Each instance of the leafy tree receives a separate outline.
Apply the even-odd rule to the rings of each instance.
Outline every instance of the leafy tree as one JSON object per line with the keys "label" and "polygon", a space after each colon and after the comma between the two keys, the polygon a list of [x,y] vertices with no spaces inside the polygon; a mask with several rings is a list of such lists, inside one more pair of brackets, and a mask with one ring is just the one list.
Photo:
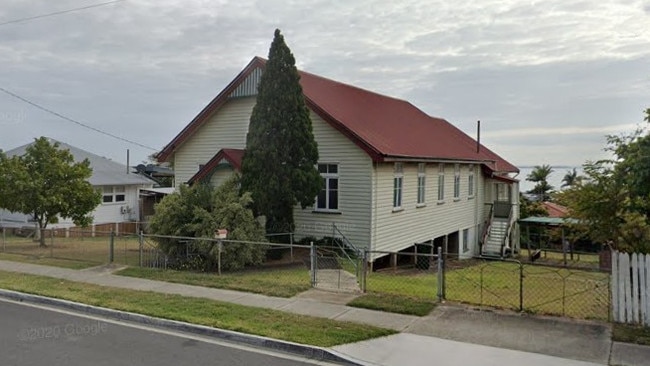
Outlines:
{"label": "leafy tree", "polygon": [[548,177],[554,171],[550,165],[537,165],[526,178],[526,180],[536,183],[533,189],[527,192],[533,194],[537,195],[539,201],[546,201],[549,197],[549,193],[555,188],[548,183]]}
{"label": "leafy tree", "polygon": [[293,207],[298,203],[304,208],[312,204],[322,185],[322,180],[315,166],[318,160],[318,149],[313,135],[311,122],[299,81],[300,77],[295,66],[295,60],[280,31],[276,29],[274,39],[271,45],[267,62],[259,84],[257,100],[251,116],[247,144],[242,163],[242,191],[251,192],[256,213],[266,216],[266,229],[268,233],[277,233],[293,231]]}
{"label": "leafy tree", "polygon": [[650,252],[650,188],[648,184],[650,177],[650,135],[644,134],[642,129],[631,134],[618,136],[608,136],[605,150],[612,153],[612,158],[584,164],[585,178],[582,184],[565,191],[563,198],[571,212],[571,216],[581,220],[578,226],[594,240],[603,243],[609,243],[620,250],[639,251],[645,253]]}
{"label": "leafy tree", "polygon": [[520,218],[522,219],[528,217],[544,217],[548,216],[548,212],[544,208],[540,202],[536,201],[532,201],[524,197],[522,193],[519,194],[520,206]]}
{"label": "leafy tree", "polygon": [[[155,212],[149,227],[154,234],[198,238],[191,242],[192,248],[200,258],[193,269],[212,270],[217,267],[218,243],[212,240],[201,240],[200,238],[213,238],[216,229],[228,229],[228,240],[266,242],[263,228],[255,219],[253,213],[249,207],[252,201],[250,193],[239,194],[239,176],[235,175],[215,190],[206,184],[196,184],[191,187],[181,186],[179,191],[165,197],[155,208]],[[240,269],[245,266],[261,264],[265,257],[267,246],[258,244],[235,243],[226,241],[222,250],[222,268],[228,270]],[[179,257],[187,251],[187,241],[169,238],[158,238],[157,240],[163,250],[171,256]]]}
{"label": "leafy tree", "polygon": [[[58,143],[51,144],[47,138],[41,137],[26,149],[26,153],[22,156],[8,157],[4,154],[0,155],[0,178],[3,188],[0,188],[0,207],[10,211],[32,215],[38,224],[40,232],[49,224],[58,222],[58,218],[71,218],[76,225],[87,226],[92,222],[92,218],[89,214],[101,202],[101,196],[88,181],[92,174],[92,169],[88,160],[76,163],[69,150],[61,150]],[[40,245],[45,246],[45,237],[40,234]]]}

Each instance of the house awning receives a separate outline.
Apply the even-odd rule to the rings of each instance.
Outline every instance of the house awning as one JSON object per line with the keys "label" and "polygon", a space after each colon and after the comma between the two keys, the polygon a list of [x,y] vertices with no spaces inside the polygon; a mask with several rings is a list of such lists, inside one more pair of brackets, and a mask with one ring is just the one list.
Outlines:
{"label": "house awning", "polygon": [[140,193],[144,195],[158,194],[167,195],[175,192],[175,188],[173,187],[164,187],[160,188],[152,188],[140,189]]}

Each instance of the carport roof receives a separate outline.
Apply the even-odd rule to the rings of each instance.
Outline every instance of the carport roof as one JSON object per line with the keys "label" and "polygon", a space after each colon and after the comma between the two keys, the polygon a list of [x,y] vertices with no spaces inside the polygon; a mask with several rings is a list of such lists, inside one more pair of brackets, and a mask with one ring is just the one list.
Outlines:
{"label": "carport roof", "polygon": [[550,217],[542,217],[536,216],[532,217],[528,217],[517,221],[522,224],[527,224],[543,226],[561,226],[578,223],[578,220],[570,218]]}

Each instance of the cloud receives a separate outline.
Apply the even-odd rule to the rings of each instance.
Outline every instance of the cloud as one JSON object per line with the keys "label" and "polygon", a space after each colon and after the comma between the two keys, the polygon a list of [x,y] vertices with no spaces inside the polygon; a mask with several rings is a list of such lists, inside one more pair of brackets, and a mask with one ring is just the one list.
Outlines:
{"label": "cloud", "polygon": [[[639,122],[648,102],[650,52],[649,3],[604,2],[596,0],[527,2],[515,0],[483,0],[480,5],[445,1],[406,0],[396,3],[377,0],[340,1],[252,0],[141,0],[0,27],[0,85],[72,118],[160,149],[168,142],[256,55],[266,57],[275,27],[281,29],[301,69],[410,101],[429,114],[445,118],[473,135],[477,119],[483,120],[485,142],[498,153],[515,162],[533,163],[540,155],[527,147],[536,146],[558,159],[582,160],[602,148],[599,132]],[[125,148],[131,148],[134,159],[144,159],[150,152],[74,126],[5,95],[0,95],[0,128],[12,123],[0,133],[0,147],[9,148],[31,141],[34,136],[46,135],[106,156],[123,159]],[[7,0],[0,11],[0,22],[79,6],[79,1]],[[573,138],[558,145],[545,137]]]}

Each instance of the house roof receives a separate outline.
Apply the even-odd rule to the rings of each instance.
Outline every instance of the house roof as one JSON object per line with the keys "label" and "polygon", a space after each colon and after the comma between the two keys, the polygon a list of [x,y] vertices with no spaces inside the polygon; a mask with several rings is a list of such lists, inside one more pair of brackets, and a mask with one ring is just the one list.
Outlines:
{"label": "house roof", "polygon": [[211,171],[219,165],[221,161],[226,160],[233,167],[238,171],[241,171],[241,165],[244,153],[244,150],[240,149],[235,149],[225,148],[220,150],[219,150],[215,156],[208,161],[194,176],[189,179],[188,183],[192,184],[195,182],[199,181],[208,176]]}
{"label": "house roof", "polygon": [[[477,144],[475,140],[445,120],[428,115],[407,101],[390,97],[332,80],[300,70],[300,80],[307,106],[327,122],[360,147],[375,161],[407,160],[418,159],[475,161],[486,164],[493,172],[519,172],[518,168],[485,147],[481,145],[477,153]],[[158,155],[158,160],[165,161],[227,101],[228,97],[254,70],[264,68],[266,60],[256,56],[234,80],[199,113]]]}
{"label": "house roof", "polygon": [[[87,158],[93,170],[92,175],[88,181],[94,186],[111,185],[153,185],[153,181],[139,174],[133,173],[127,173],[127,166],[70,145],[48,138],[51,143],[59,143],[59,149],[69,150],[73,157],[75,162],[80,162]],[[6,152],[7,156],[24,155],[27,147],[34,143],[30,143],[13,149]]]}
{"label": "house roof", "polygon": [[29,225],[33,225],[33,216],[20,213],[10,212],[4,209],[0,209],[0,228],[18,228]]}
{"label": "house roof", "polygon": [[554,218],[561,218],[567,216],[569,211],[567,207],[551,202],[545,201],[542,204],[543,208],[548,212],[548,216]]}

